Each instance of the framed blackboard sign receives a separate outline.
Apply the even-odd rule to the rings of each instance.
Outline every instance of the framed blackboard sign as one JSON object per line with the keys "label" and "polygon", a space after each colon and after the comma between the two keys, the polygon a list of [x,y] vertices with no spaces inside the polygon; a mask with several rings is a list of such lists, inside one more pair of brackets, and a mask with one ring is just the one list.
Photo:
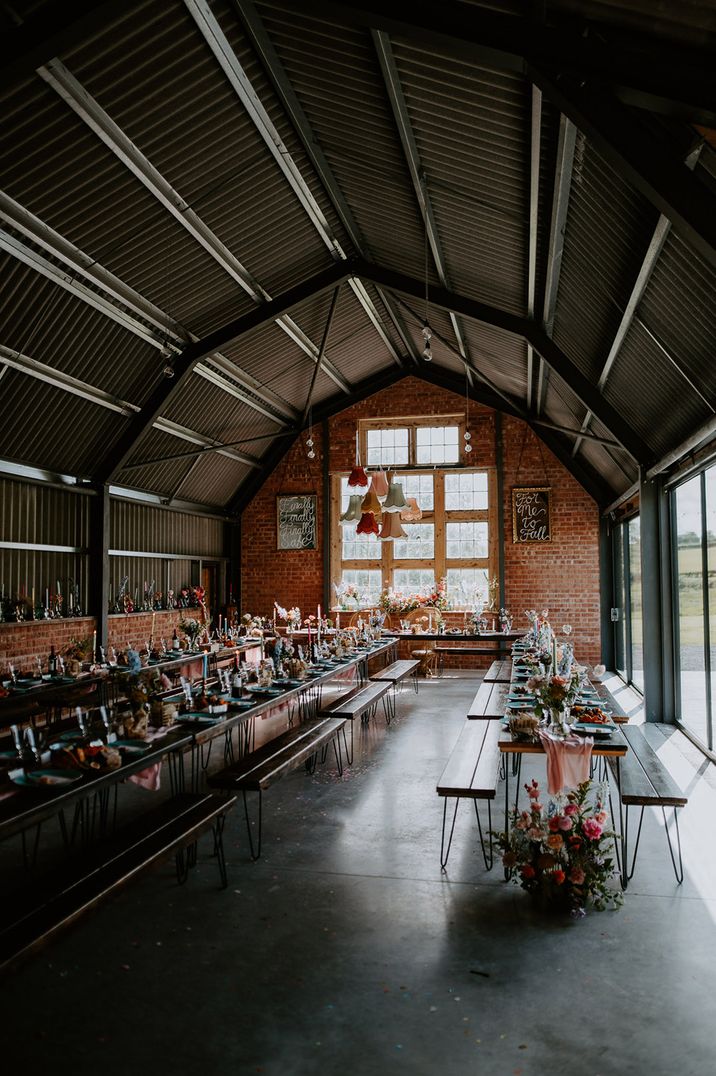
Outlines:
{"label": "framed blackboard sign", "polygon": [[277,496],[277,550],[312,550],[317,548],[317,499],[315,494],[292,494]]}
{"label": "framed blackboard sign", "polygon": [[528,544],[551,542],[551,487],[523,487],[512,489],[513,543]]}

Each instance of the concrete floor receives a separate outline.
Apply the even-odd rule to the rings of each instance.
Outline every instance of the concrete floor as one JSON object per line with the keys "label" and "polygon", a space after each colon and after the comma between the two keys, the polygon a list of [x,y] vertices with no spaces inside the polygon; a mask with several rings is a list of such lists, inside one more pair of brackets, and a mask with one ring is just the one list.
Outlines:
{"label": "concrete floor", "polygon": [[640,862],[621,911],[590,914],[581,921],[546,918],[533,911],[526,893],[502,880],[502,871],[485,872],[468,809],[459,818],[447,876],[439,868],[441,802],[433,791],[478,684],[470,678],[422,682],[419,696],[402,694],[398,717],[387,731],[381,720],[357,738],[356,763],[340,778],[329,768],[310,777],[301,769],[270,790],[266,798],[264,859],[255,865],[248,860],[242,813],[230,815],[226,836],[231,885],[220,892],[207,838],[201,843],[199,865],[185,887],[176,887],[170,863],[151,871],[5,981],[2,993],[4,1071],[93,1073],[264,1074],[269,1076],[478,1073],[482,1076],[612,1076],[686,1076],[716,1072],[716,861],[712,831],[716,794],[715,770],[679,733],[649,728],[662,757],[691,799],[681,817],[687,875],[682,888],[675,884],[659,818],[647,817]]}

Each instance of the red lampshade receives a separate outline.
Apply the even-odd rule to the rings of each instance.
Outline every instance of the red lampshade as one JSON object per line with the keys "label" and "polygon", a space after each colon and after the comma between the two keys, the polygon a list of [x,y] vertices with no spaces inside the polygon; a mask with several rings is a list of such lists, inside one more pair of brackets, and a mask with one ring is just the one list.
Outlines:
{"label": "red lampshade", "polygon": [[352,470],[347,483],[351,487],[368,487],[369,481],[366,472],[362,466],[355,466]]}
{"label": "red lampshade", "polygon": [[373,512],[366,512],[363,513],[359,522],[356,527],[356,534],[379,534],[379,527],[375,516]]}

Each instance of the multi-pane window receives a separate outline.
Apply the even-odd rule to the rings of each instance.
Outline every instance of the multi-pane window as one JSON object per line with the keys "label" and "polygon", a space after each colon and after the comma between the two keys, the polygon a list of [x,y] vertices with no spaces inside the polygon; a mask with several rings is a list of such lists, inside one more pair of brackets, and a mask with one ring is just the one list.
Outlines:
{"label": "multi-pane window", "polygon": [[420,523],[413,524],[403,523],[403,529],[408,537],[404,539],[395,539],[393,546],[393,560],[399,560],[428,559],[432,560],[434,556],[434,524]]}
{"label": "multi-pane window", "polygon": [[415,451],[417,464],[429,464],[456,463],[459,459],[459,430],[458,425],[433,427],[419,425],[416,429],[416,446]]}
{"label": "multi-pane window", "polygon": [[[439,581],[445,577],[449,601],[454,608],[480,609],[488,595],[489,580],[496,575],[495,518],[494,490],[488,470],[450,469],[448,462],[460,455],[463,429],[456,416],[445,416],[445,420],[424,426],[417,420],[396,420],[394,425],[367,421],[361,428],[361,452],[369,471],[382,466],[392,473],[395,482],[401,484],[405,498],[415,498],[422,514],[418,521],[400,520],[406,537],[383,541],[372,535],[357,535],[355,521],[338,526],[337,516],[345,512],[355,491],[347,486],[346,476],[333,477],[331,541],[332,577],[335,583],[352,583],[359,589],[363,605],[375,604],[381,591],[393,590],[404,594],[432,592]],[[399,453],[407,454],[408,462],[401,467],[388,461]],[[417,463],[418,452],[427,454],[423,471]],[[444,468],[434,465],[439,460],[448,465]]]}
{"label": "multi-pane window", "polygon": [[445,474],[445,509],[449,511],[462,510],[460,511],[488,510],[488,488],[486,471],[461,473]]}
{"label": "multi-pane window", "polygon": [[488,555],[488,522],[447,522],[447,528],[446,555],[449,560],[456,559],[485,559]]}
{"label": "multi-pane window", "polygon": [[368,429],[366,439],[366,462],[368,466],[394,466],[409,463],[409,428],[395,427],[380,429]]}
{"label": "multi-pane window", "polygon": [[460,608],[479,609],[489,601],[489,585],[488,570],[484,568],[477,569],[463,568],[448,568],[446,573],[447,595],[453,605]]}

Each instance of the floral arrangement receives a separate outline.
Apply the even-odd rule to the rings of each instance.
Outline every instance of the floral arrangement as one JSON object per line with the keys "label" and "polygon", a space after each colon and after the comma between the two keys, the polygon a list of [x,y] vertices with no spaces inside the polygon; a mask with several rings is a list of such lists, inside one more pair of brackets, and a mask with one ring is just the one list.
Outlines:
{"label": "floral arrangement", "polygon": [[504,608],[500,608],[499,613],[500,630],[506,633],[511,631],[513,620],[512,616],[508,609]]}
{"label": "floral arrangement", "polygon": [[539,782],[524,785],[530,801],[529,810],[513,811],[510,831],[493,834],[502,850],[504,867],[515,872],[512,878],[527,891],[542,898],[545,903],[570,909],[574,916],[584,916],[586,904],[590,902],[597,911],[623,904],[622,890],[612,888],[611,884],[616,874],[611,848],[616,834],[607,826],[608,816],[604,806],[606,789],[596,786],[594,803],[588,798],[593,784],[588,780],[574,790],[549,802],[545,808],[540,801]]}
{"label": "floral arrangement", "polygon": [[192,649],[195,647],[197,638],[204,627],[197,619],[182,617],[179,623],[179,628],[188,638]]}
{"label": "floral arrangement", "polygon": [[499,588],[499,581],[497,577],[493,577],[488,584],[488,598],[489,602],[488,609],[491,613],[496,611],[497,600]]}
{"label": "floral arrangement", "polygon": [[73,636],[69,641],[63,652],[65,657],[69,660],[81,661],[88,660],[91,654],[92,646],[92,639],[87,637],[80,639]]}
{"label": "floral arrangement", "polygon": [[440,611],[448,609],[447,586],[446,579],[442,578],[432,592],[425,595],[421,594],[404,595],[395,591],[383,591],[380,596],[378,604],[385,613],[394,615],[399,617],[404,616],[416,609],[432,607]]}
{"label": "floral arrangement", "polygon": [[281,619],[284,620],[289,628],[294,629],[300,627],[301,623],[301,611],[299,607],[294,607],[287,609],[278,605],[279,604],[274,602],[277,616]]}
{"label": "floral arrangement", "polygon": [[348,601],[354,601],[359,608],[362,598],[356,584],[343,582],[334,585],[335,594],[342,609],[348,608]]}

